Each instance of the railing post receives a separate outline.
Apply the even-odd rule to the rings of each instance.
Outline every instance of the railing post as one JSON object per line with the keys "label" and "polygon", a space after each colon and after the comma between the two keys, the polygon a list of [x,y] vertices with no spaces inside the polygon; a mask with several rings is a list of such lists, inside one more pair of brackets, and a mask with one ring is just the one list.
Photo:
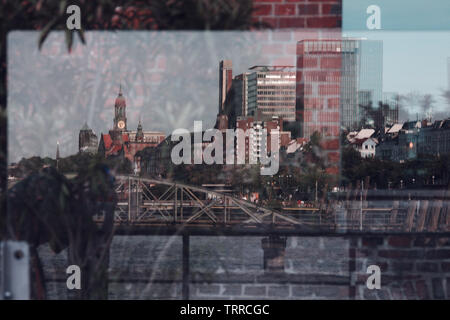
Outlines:
{"label": "railing post", "polygon": [[184,300],[188,300],[189,298],[189,287],[190,281],[189,260],[189,235],[185,234],[183,234],[182,239],[183,237],[182,244],[182,258],[183,262],[182,289],[182,299]]}
{"label": "railing post", "polygon": [[138,216],[139,217],[141,200],[142,194],[140,191],[141,183],[139,177],[136,183],[136,204],[135,219],[137,220]]}
{"label": "railing post", "polygon": [[224,201],[223,199],[224,203],[224,224],[226,224],[227,220],[227,203],[228,199],[224,194]]}

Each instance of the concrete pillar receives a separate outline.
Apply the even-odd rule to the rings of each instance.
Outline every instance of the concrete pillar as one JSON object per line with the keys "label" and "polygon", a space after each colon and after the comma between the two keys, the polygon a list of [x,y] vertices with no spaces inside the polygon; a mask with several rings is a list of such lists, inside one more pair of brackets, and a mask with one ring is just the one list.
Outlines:
{"label": "concrete pillar", "polygon": [[274,236],[270,236],[262,239],[262,248],[264,252],[264,270],[267,272],[284,272],[284,266],[285,254],[286,242],[287,238],[285,237]]}

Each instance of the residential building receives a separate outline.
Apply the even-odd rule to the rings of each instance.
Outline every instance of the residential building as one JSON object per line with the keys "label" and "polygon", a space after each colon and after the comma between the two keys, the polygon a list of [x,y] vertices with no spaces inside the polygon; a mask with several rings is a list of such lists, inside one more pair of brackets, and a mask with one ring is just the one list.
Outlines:
{"label": "residential building", "polygon": [[432,123],[425,121],[413,121],[404,123],[401,129],[398,131],[398,125],[395,125],[382,136],[376,149],[376,157],[384,160],[388,160],[398,162],[403,162],[409,160],[413,160],[423,155],[428,155],[441,156],[450,154],[450,118],[443,120],[439,120]]}
{"label": "residential building", "polygon": [[[241,129],[246,134],[245,143],[245,159],[246,163],[259,163],[261,156],[261,152],[272,152],[271,139],[271,135],[276,133],[278,136],[278,144],[280,148],[288,145],[291,140],[291,133],[288,131],[283,131],[283,123],[280,119],[275,117],[269,121],[260,121],[256,120],[252,117],[238,117],[236,124],[236,129]],[[262,140],[264,133],[267,138],[266,142],[267,146],[266,150],[263,150]],[[239,148],[239,144],[236,144],[236,152],[243,152]]]}
{"label": "residential building", "polygon": [[363,139],[355,139],[351,144],[360,154],[361,158],[374,158],[376,153],[376,147],[378,143],[377,139],[373,138],[365,138]]}

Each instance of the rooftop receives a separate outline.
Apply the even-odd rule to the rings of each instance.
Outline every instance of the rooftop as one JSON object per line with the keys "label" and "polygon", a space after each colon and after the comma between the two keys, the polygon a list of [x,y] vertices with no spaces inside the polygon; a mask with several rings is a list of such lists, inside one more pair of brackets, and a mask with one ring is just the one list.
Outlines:
{"label": "rooftop", "polygon": [[256,65],[251,67],[250,66],[249,70],[268,71],[282,71],[282,70],[295,68],[295,66],[285,65],[272,66],[264,65]]}

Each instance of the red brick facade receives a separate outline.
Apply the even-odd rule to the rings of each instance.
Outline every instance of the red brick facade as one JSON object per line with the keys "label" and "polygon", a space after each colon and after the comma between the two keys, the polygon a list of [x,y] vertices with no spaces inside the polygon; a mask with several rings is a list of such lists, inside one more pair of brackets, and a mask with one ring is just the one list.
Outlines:
{"label": "red brick facade", "polygon": [[[297,94],[305,94],[306,110],[302,116],[309,126],[320,123],[325,124],[328,134],[323,146],[327,153],[329,164],[328,173],[335,174],[339,173],[340,149],[339,142],[340,114],[339,110],[340,100],[340,73],[341,59],[339,53],[334,57],[326,57],[311,59],[298,59],[298,41],[324,39],[341,39],[342,11],[342,0],[255,0],[253,19],[258,22],[263,23],[274,32],[261,32],[260,38],[262,45],[262,52],[265,61],[273,65],[293,65],[297,67],[297,78],[307,77],[313,81],[305,82],[301,91],[297,90]],[[313,88],[312,83],[320,83],[322,80],[322,85],[317,88],[319,96],[313,97]],[[315,69],[306,74],[301,73],[304,67]],[[312,110],[319,112],[313,116]]]}
{"label": "red brick facade", "polygon": [[270,27],[275,29],[290,28],[341,28],[342,4],[342,0],[254,0],[254,6],[255,10],[253,15],[253,19],[258,22],[266,23]]}

